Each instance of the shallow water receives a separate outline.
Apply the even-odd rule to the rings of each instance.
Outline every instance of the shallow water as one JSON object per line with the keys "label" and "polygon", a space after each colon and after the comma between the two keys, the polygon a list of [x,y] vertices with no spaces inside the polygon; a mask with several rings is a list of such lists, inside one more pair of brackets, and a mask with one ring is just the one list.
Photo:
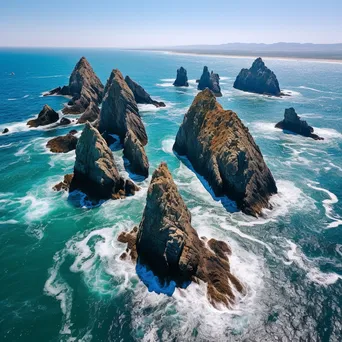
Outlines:
{"label": "shallow water", "polygon": [[[41,50],[1,49],[0,54],[0,131],[8,126],[10,133],[0,136],[0,231],[1,299],[0,329],[2,340],[11,341],[235,341],[341,341],[342,273],[342,158],[342,64],[267,59],[266,64],[277,74],[281,87],[292,95],[279,99],[244,93],[232,88],[234,78],[242,67],[248,67],[252,62],[252,58],[227,58],[130,51],[61,49]],[[155,98],[165,101],[168,107],[159,109],[149,106],[139,106],[149,137],[149,143],[146,149],[152,170],[162,161],[166,161],[184,199],[192,214],[192,222],[199,235],[225,240],[232,248],[231,269],[248,287],[247,294],[233,310],[216,310],[207,301],[205,284],[192,284],[186,289],[177,289],[171,297],[150,292],[137,276],[134,265],[118,258],[126,247],[115,240],[119,232],[130,229],[140,221],[150,178],[139,184],[143,189],[136,196],[121,200],[106,202],[96,209],[78,208],[68,201],[67,194],[52,192],[52,185],[60,181],[64,174],[72,171],[75,153],[52,154],[44,146],[50,138],[68,132],[71,128],[48,128],[27,129],[26,122],[37,114],[46,102],[58,111],[67,100],[62,97],[41,97],[43,92],[66,83],[75,63],[83,54],[87,57],[98,76],[105,82],[112,68],[117,68],[137,81]],[[172,153],[172,147],[178,128],[197,91],[195,81],[200,76],[204,65],[220,73],[223,95],[219,100],[225,108],[234,110],[249,128],[277,182],[279,193],[271,199],[274,209],[266,212],[263,219],[251,218],[235,210],[232,202],[211,197],[205,182]],[[277,130],[273,125],[282,119],[285,108],[292,106],[326,140],[317,141]],[[187,68],[190,88],[173,88],[172,83],[179,66]],[[125,175],[121,149],[114,152],[121,173]]]}

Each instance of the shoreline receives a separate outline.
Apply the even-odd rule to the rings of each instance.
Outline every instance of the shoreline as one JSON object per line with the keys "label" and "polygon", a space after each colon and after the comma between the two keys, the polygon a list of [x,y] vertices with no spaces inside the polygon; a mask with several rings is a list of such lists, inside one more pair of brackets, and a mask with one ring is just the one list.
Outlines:
{"label": "shoreline", "polygon": [[203,56],[219,58],[246,58],[255,59],[260,57],[266,60],[278,60],[295,61],[308,62],[323,63],[338,64],[342,64],[342,59],[335,59],[308,57],[298,57],[276,56],[261,56],[257,54],[248,54],[244,55],[238,54],[236,55],[227,53],[217,54],[219,53],[201,52],[182,51],[168,50],[158,50],[142,49],[140,50],[129,50],[132,51],[142,51],[159,53],[179,55],[198,56]]}

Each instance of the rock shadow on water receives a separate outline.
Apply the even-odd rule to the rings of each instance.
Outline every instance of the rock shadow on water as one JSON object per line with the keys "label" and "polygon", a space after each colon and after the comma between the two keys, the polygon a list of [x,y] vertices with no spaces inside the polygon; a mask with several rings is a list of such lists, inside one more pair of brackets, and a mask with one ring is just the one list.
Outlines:
{"label": "rock shadow on water", "polygon": [[146,178],[145,176],[134,173],[131,169],[131,165],[127,158],[123,157],[124,166],[125,170],[128,174],[130,179],[137,183],[143,182]]}
{"label": "rock shadow on water", "polygon": [[93,199],[83,192],[79,190],[74,190],[68,194],[68,202],[72,205],[77,208],[82,208],[91,209],[100,207],[100,206],[106,202],[107,202],[107,200],[101,199]]}
{"label": "rock shadow on water", "polygon": [[240,211],[237,206],[236,202],[232,200],[225,196],[221,196],[221,197],[216,196],[213,190],[206,179],[198,173],[196,172],[188,158],[186,156],[182,156],[178,155],[173,149],[174,155],[189,169],[193,172],[201,183],[211,196],[214,201],[219,202],[220,202],[227,212],[231,213],[235,213]]}

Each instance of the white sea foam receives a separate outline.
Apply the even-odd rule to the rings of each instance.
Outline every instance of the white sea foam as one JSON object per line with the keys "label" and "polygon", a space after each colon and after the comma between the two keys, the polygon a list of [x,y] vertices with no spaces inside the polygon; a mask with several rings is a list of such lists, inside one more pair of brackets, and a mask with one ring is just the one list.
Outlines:
{"label": "white sea foam", "polygon": [[10,220],[2,221],[0,221],[0,225],[9,224],[16,224],[19,222],[17,220],[11,219]]}
{"label": "white sea foam", "polygon": [[48,213],[50,209],[50,205],[48,200],[46,198],[42,199],[40,199],[36,197],[31,194],[28,194],[20,200],[20,202],[23,206],[27,206],[28,203],[27,213],[26,211],[25,218],[29,221],[34,221],[39,220],[43,217]]}
{"label": "white sea foam", "polygon": [[166,83],[157,83],[156,86],[163,87],[173,87],[173,83],[168,82]]}
{"label": "white sea foam", "polygon": [[301,116],[299,117],[304,118],[323,118],[323,116],[319,114],[311,113],[304,113],[299,115]]}
{"label": "white sea foam", "polygon": [[342,95],[341,93],[334,92],[330,91],[326,91],[310,87],[303,86],[299,86],[298,88],[308,90],[319,93],[325,93],[329,94]]}
{"label": "white sea foam", "polygon": [[323,206],[325,210],[325,213],[326,217],[333,221],[327,225],[327,228],[336,228],[341,225],[342,225],[342,219],[339,215],[335,214],[334,215],[333,206],[334,204],[338,203],[338,197],[333,193],[326,189],[318,187],[314,185],[309,183],[308,186],[313,189],[319,191],[326,193],[330,198],[322,201]]}
{"label": "white sea foam", "polygon": [[166,139],[162,141],[162,149],[165,153],[172,154],[173,154],[173,147],[175,140],[176,139]]}
{"label": "white sea foam", "polygon": [[8,144],[0,145],[0,149],[3,149],[11,147],[13,144],[14,143],[10,143]]}

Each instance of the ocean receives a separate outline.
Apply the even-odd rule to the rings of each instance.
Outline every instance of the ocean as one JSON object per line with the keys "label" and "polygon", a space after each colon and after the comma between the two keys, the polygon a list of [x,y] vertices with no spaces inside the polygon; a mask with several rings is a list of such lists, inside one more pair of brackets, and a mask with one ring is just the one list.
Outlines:
{"label": "ocean", "polygon": [[[301,60],[265,59],[266,64],[277,75],[281,88],[292,96],[275,98],[246,93],[233,89],[232,85],[241,68],[251,66],[253,58],[231,58],[138,51],[127,51],[99,49],[0,49],[0,132],[7,127],[10,132],[0,136],[0,256],[1,284],[0,341],[264,341],[342,341],[342,64]],[[52,186],[62,180],[64,174],[72,172],[76,153],[52,154],[45,146],[50,138],[70,132],[70,126],[62,128],[28,128],[26,122],[37,115],[46,103],[56,110],[61,110],[67,99],[59,96],[43,97],[42,93],[58,86],[65,85],[77,61],[84,55],[104,84],[115,67],[142,85],[153,98],[166,102],[165,109],[142,104],[139,109],[150,140],[146,148],[152,173],[162,160],[167,163],[182,196],[192,215],[192,224],[200,236],[225,240],[232,247],[231,270],[247,287],[247,295],[232,309],[216,309],[208,303],[205,284],[192,284],[185,289],[177,289],[171,297],[150,292],[138,278],[133,263],[119,259],[126,246],[117,241],[118,233],[140,223],[150,179],[137,183],[143,188],[134,196],[122,200],[108,201],[95,209],[75,206],[66,193],[54,192]],[[249,129],[260,148],[278,186],[279,193],[271,198],[273,210],[266,210],[263,218],[248,217],[210,194],[204,181],[172,153],[172,148],[179,125],[197,93],[195,80],[200,77],[205,64],[220,75],[223,97],[218,99],[224,108],[234,110]],[[292,106],[325,140],[317,141],[275,129],[274,124],[283,119],[284,109]],[[180,66],[187,68],[190,88],[174,88],[172,83]],[[114,150],[114,157],[121,173],[127,176],[122,159],[122,150]],[[72,125],[80,133],[83,125]]]}

